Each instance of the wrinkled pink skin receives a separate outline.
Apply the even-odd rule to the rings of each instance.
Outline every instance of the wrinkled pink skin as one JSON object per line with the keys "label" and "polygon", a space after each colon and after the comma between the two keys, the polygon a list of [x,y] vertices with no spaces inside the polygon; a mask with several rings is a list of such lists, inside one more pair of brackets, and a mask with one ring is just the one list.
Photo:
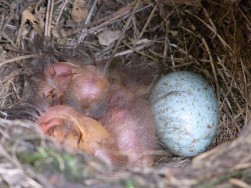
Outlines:
{"label": "wrinkled pink skin", "polygon": [[114,136],[120,150],[124,152],[128,157],[128,162],[127,166],[132,166],[146,167],[152,166],[153,162],[153,152],[157,143],[155,131],[155,122],[148,102],[144,99],[136,98],[130,91],[125,88],[117,85],[112,88],[113,97],[112,95],[108,109],[101,121],[111,135]]}
{"label": "wrinkled pink skin", "polygon": [[54,104],[62,104],[62,97],[65,91],[68,87],[71,79],[73,75],[72,72],[73,66],[69,64],[62,62],[57,62],[47,67],[44,72],[44,82],[41,83],[39,93],[41,98],[48,99],[48,102]]}
{"label": "wrinkled pink skin", "polygon": [[42,129],[44,133],[54,138],[59,141],[67,143],[65,145],[73,148],[77,148],[83,151],[100,159],[109,164],[117,165],[122,166],[126,165],[127,157],[121,154],[117,145],[114,139],[104,126],[97,121],[82,114],[78,112],[72,108],[66,105],[57,105],[49,108],[37,121],[37,122]]}
{"label": "wrinkled pink skin", "polygon": [[[103,124],[114,139],[119,149],[129,159],[125,166],[152,166],[153,162],[153,151],[156,145],[155,123],[148,101],[137,97],[141,95],[136,94],[122,86],[121,80],[117,76],[109,83],[106,77],[95,67],[91,65],[84,66],[80,68],[76,68],[64,63],[55,63],[44,72],[48,80],[42,90],[44,96],[49,97],[52,95],[56,95],[60,100],[57,104],[66,104],[72,107],[86,116],[99,120]],[[100,150],[100,155],[102,159],[103,151]]]}
{"label": "wrinkled pink skin", "polygon": [[97,67],[91,65],[87,65],[75,71],[67,89],[64,96],[64,103],[69,105],[88,116],[96,119],[102,116],[106,109],[108,103],[109,97],[109,83],[107,79],[103,73],[99,71]]}
{"label": "wrinkled pink skin", "polygon": [[48,107],[54,105],[63,104],[67,104],[79,111],[90,117],[94,118],[98,118],[102,116],[106,109],[108,103],[109,97],[109,83],[105,75],[100,72],[98,68],[92,65],[87,65],[80,67],[76,67],[70,64],[62,62],[58,62],[51,65],[44,71],[44,81],[40,85],[40,90],[39,95],[49,103]]}

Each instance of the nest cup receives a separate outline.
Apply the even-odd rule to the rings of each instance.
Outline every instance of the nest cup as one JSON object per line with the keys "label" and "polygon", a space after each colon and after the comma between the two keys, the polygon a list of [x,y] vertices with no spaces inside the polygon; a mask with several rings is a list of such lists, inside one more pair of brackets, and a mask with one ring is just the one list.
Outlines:
{"label": "nest cup", "polygon": [[[141,187],[215,187],[220,186],[231,187],[238,186],[247,187],[250,182],[251,167],[250,146],[251,126],[249,122],[250,115],[251,83],[250,67],[251,57],[249,34],[251,19],[250,9],[251,5],[250,1],[203,1],[197,0],[171,1],[164,0],[152,1],[128,1],[129,5],[122,1],[95,1],[85,4],[81,1],[74,0],[74,5],[70,3],[42,1],[30,3],[23,1],[0,3],[0,11],[5,12],[1,20],[4,25],[1,29],[0,58],[0,130],[3,151],[0,174],[2,180],[0,186],[14,187],[18,184],[41,187],[51,185],[74,187],[79,185],[93,187]],[[30,78],[41,71],[49,63],[63,61],[72,61],[76,64],[95,64],[106,71],[117,70],[124,72],[128,76],[122,81],[125,85],[129,78],[146,87],[146,91],[143,96],[139,91],[140,96],[148,100],[154,84],[162,76],[172,72],[180,71],[190,71],[201,75],[214,87],[219,107],[219,119],[218,128],[215,138],[207,151],[194,158],[185,158],[173,156],[164,149],[160,143],[158,148],[154,151],[155,159],[154,166],[148,170],[124,169],[106,165],[84,154],[66,151],[55,143],[45,139],[33,121],[40,115],[41,111],[28,103],[34,99],[28,97],[37,90]],[[85,12],[76,18],[71,18],[73,11],[78,11],[77,6]],[[106,36],[105,43],[99,44],[101,36]],[[12,170],[19,172],[18,180],[13,174]],[[109,33],[109,35],[98,35],[103,32]],[[27,174],[24,169],[29,169]],[[90,15],[88,19],[85,15]],[[134,88],[136,93],[138,88]]]}

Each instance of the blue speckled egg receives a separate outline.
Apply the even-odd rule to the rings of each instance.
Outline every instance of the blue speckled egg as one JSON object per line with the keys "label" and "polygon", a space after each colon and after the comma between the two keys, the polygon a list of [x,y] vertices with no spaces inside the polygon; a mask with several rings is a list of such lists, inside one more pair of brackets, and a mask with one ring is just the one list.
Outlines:
{"label": "blue speckled egg", "polygon": [[161,78],[154,87],[151,99],[152,109],[155,117],[157,128],[157,133],[160,140],[167,148],[172,153],[179,156],[190,157],[194,156],[206,150],[212,141],[216,133],[218,125],[218,105],[214,90],[210,84],[203,78],[199,75],[186,71],[179,71],[167,75]]}

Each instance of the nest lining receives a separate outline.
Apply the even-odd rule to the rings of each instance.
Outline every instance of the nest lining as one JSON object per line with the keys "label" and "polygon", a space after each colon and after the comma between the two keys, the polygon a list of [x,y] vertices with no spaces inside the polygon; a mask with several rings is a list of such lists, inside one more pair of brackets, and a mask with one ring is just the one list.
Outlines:
{"label": "nest lining", "polygon": [[[148,83],[166,73],[178,70],[190,70],[204,76],[215,88],[220,106],[220,117],[219,130],[210,148],[215,148],[193,160],[192,166],[187,167],[182,174],[178,169],[171,172],[166,166],[176,159],[165,154],[157,159],[156,166],[161,169],[152,169],[146,172],[129,169],[125,171],[110,169],[112,175],[122,174],[117,181],[108,178],[106,184],[112,185],[122,181],[124,185],[145,185],[139,183],[142,179],[148,183],[178,186],[185,185],[192,186],[201,184],[211,186],[220,184],[231,185],[248,184],[250,173],[250,158],[244,156],[251,146],[248,140],[244,140],[242,136],[238,137],[244,125],[248,126],[248,122],[250,106],[250,61],[251,55],[249,47],[250,39],[249,32],[251,20],[249,11],[251,7],[249,2],[210,1],[204,2],[188,0],[177,4],[167,1],[129,1],[127,5],[121,1],[115,3],[111,1],[98,2],[92,10],[92,3],[86,5],[91,22],[86,17],[77,24],[71,16],[73,1],[63,1],[47,2],[41,1],[37,2],[27,1],[0,3],[0,10],[4,12],[1,40],[0,58],[1,62],[0,67],[0,108],[5,109],[20,105],[25,81],[33,73],[35,68],[42,67],[51,61],[66,60],[77,62],[97,62],[103,66],[108,62],[111,67],[122,68],[128,72],[134,78]],[[119,30],[121,34],[115,42],[109,46],[101,46],[97,39],[98,34],[106,30]],[[2,120],[2,136],[4,141],[10,145],[3,150],[13,158],[10,148],[13,141],[10,137],[12,133],[7,130],[14,125],[19,123]],[[44,184],[41,177],[37,183],[34,173],[26,173],[20,171],[26,182],[33,183],[37,186]],[[3,169],[19,169],[22,165],[17,158],[12,161],[7,160],[8,168],[3,165]],[[100,181],[92,179],[91,172],[87,178],[90,185],[99,185]],[[100,168],[105,169],[111,168],[95,162],[93,172]],[[4,184],[14,187],[15,183],[7,181],[9,177],[2,177]],[[49,20],[45,17],[53,7],[53,19]],[[197,170],[203,174],[211,174],[200,179],[198,173],[190,171]],[[142,80],[137,75],[147,72],[148,76]],[[221,175],[222,179],[212,174],[214,170]],[[188,159],[180,159],[174,166],[180,163],[182,164]],[[105,177],[101,169],[99,173],[101,180]],[[30,144],[40,147],[34,139]],[[1,111],[0,117],[5,117],[3,109]],[[223,162],[228,158],[231,165]],[[228,155],[232,146],[233,155]],[[233,166],[238,170],[229,171]],[[246,135],[250,134],[247,127]],[[224,143],[228,141],[234,141],[231,143]],[[217,164],[211,165],[215,160]],[[206,183],[209,178],[213,180]],[[160,180],[159,184],[154,181]],[[162,175],[166,180],[161,179]],[[38,138],[42,137],[38,133]]]}

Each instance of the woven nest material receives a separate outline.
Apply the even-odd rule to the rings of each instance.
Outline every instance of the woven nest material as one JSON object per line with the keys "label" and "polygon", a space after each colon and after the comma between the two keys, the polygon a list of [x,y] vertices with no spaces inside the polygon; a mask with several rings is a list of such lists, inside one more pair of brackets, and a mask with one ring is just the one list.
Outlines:
{"label": "woven nest material", "polygon": [[[250,187],[251,181],[251,125],[250,121],[251,89],[251,52],[250,48],[251,30],[251,3],[247,1],[234,1],[166,0],[95,1],[72,0],[58,1],[34,1],[30,0],[12,1],[0,1],[0,118],[0,133],[1,137],[0,154],[0,187],[83,187],[164,187]],[[126,70],[130,76],[136,80],[150,85],[162,75],[179,70],[189,70],[200,74],[214,86],[219,103],[220,117],[219,127],[216,137],[208,151],[192,159],[176,158],[167,154],[163,153],[156,157],[155,167],[146,169],[127,169],[108,166],[84,154],[66,150],[43,135],[33,120],[37,118],[39,112],[26,106],[26,111],[21,111],[22,101],[30,92],[24,91],[27,81],[32,74],[49,63],[63,60],[73,61],[77,63],[94,63],[104,67],[109,66],[115,68]],[[6,114],[7,110],[12,119],[29,119],[27,120],[9,120]],[[147,75],[143,79],[137,75]]]}

